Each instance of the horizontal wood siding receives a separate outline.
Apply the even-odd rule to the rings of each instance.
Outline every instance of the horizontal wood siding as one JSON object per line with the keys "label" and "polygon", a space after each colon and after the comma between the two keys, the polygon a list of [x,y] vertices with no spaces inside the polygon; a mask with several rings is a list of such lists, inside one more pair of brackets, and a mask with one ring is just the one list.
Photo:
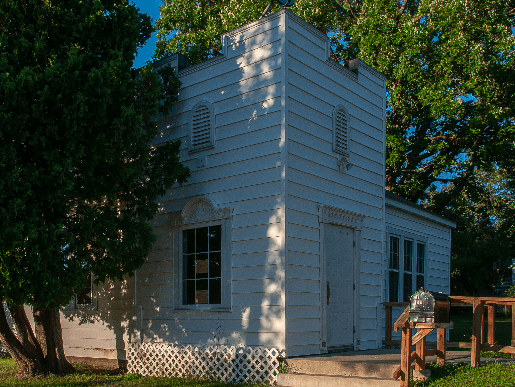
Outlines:
{"label": "horizontal wood siding", "polygon": [[134,293],[134,278],[127,277],[123,282],[116,281],[103,284],[94,287],[95,303],[93,309],[62,309],[61,314],[61,322],[64,348],[66,356],[70,356],[126,360],[126,350],[129,339],[129,323],[133,317],[131,313]]}
{"label": "horizontal wood siding", "polygon": [[[174,108],[173,115],[159,122],[160,135],[154,140],[156,145],[168,140],[181,140],[181,161],[191,169],[191,176],[183,186],[170,189],[160,200],[161,211],[153,227],[158,238],[145,264],[138,272],[136,308],[139,314],[135,332],[144,341],[168,342],[184,344],[197,344],[264,345],[284,349],[284,260],[282,251],[284,243],[284,197],[282,193],[282,179],[284,164],[281,160],[283,110],[282,103],[282,72],[283,59],[281,37],[283,33],[282,18],[276,18],[252,28],[239,30],[227,37],[226,48],[227,58],[210,65],[186,69],[179,73],[182,84],[179,101]],[[231,254],[231,311],[190,312],[174,310],[174,287],[178,277],[174,270],[174,237],[167,217],[179,215],[188,201],[195,196],[207,196],[219,204],[220,208],[232,207]],[[207,100],[213,107],[215,118],[215,148],[193,153],[189,152],[189,121],[192,107],[201,100]],[[200,160],[206,163],[200,168]]]}
{"label": "horizontal wood siding", "polygon": [[[290,21],[289,27],[296,32],[287,35],[287,145],[288,154],[286,216],[287,222],[287,268],[287,356],[311,354],[320,352],[321,329],[320,242],[320,228],[318,214],[318,204],[324,204],[365,215],[362,232],[360,289],[361,319],[357,327],[362,349],[377,347],[377,320],[376,305],[381,302],[383,209],[384,193],[384,84],[380,85],[383,80],[376,80],[372,83],[343,69],[339,71],[327,64],[320,50],[325,49],[324,43],[317,50],[313,46],[320,39],[299,24]],[[343,173],[337,170],[338,155],[332,149],[332,120],[334,106],[344,105],[350,116],[350,153],[349,162],[354,165],[349,172]]]}

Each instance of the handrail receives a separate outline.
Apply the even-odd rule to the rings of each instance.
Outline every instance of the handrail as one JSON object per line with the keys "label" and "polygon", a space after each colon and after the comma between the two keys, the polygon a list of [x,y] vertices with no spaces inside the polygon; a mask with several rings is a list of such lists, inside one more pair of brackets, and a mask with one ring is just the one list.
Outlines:
{"label": "handrail", "polygon": [[[401,386],[410,387],[411,362],[416,361],[417,370],[425,369],[425,357],[436,354],[438,364],[444,364],[446,348],[471,348],[471,366],[476,368],[480,363],[480,350],[486,350],[512,354],[512,358],[515,358],[515,298],[503,297],[484,297],[448,296],[452,304],[471,305],[473,310],[472,342],[446,342],[445,331],[453,326],[449,324],[418,324],[409,322],[409,306],[404,311],[392,325],[392,308],[410,305],[405,302],[384,302],[386,318],[385,329],[385,339],[383,343],[388,350],[393,344],[401,344],[401,365],[394,374],[394,379],[401,377]],[[495,345],[495,305],[512,305],[512,338],[510,346]],[[427,334],[434,328],[438,328],[437,350],[425,350]],[[484,313],[485,306],[488,311],[487,316],[488,336],[485,344]],[[402,341],[392,340],[392,331],[396,332],[402,328]],[[418,332],[412,337],[411,333],[413,328],[417,328]],[[410,348],[414,345],[418,348],[413,354]]]}

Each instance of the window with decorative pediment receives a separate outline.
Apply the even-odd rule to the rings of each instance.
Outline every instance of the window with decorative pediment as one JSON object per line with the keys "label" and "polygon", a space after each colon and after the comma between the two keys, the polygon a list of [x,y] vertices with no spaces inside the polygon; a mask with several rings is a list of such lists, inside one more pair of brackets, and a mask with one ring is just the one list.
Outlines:
{"label": "window with decorative pediment", "polygon": [[349,144],[350,140],[349,135],[349,115],[346,109],[341,105],[339,105],[334,108],[333,115],[333,151],[340,154],[347,156],[349,155]]}
{"label": "window with decorative pediment", "polygon": [[206,101],[199,101],[193,108],[191,114],[191,120],[190,124],[191,128],[190,139],[190,152],[198,151],[213,147],[214,145],[214,117],[212,105]]}
{"label": "window with decorative pediment", "polygon": [[231,305],[231,224],[232,210],[228,208],[219,209],[215,202],[205,197],[195,197],[189,201],[183,210],[180,217],[172,218],[172,226],[176,227],[177,245],[177,252],[174,256],[176,262],[175,295],[175,309],[201,310],[224,309],[230,309]]}

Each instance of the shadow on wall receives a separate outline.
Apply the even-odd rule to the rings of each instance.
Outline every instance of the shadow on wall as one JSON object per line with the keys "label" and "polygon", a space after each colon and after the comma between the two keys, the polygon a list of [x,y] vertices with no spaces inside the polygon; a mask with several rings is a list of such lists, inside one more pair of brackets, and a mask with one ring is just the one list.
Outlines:
{"label": "shadow on wall", "polygon": [[[192,169],[192,176],[186,184],[169,190],[161,200],[161,213],[157,216],[165,218],[167,214],[180,211],[191,198],[197,196],[213,197],[223,207],[233,207],[231,259],[231,313],[207,312],[173,312],[173,286],[180,276],[174,272],[172,231],[168,224],[168,231],[157,221],[160,234],[146,264],[138,271],[136,307],[133,312],[134,324],[142,341],[165,342],[176,344],[189,344],[251,346],[264,346],[284,349],[285,306],[284,283],[284,199],[281,195],[281,181],[284,177],[284,167],[281,160],[281,150],[284,145],[284,134],[281,63],[280,40],[271,39],[272,34],[262,33],[252,38],[253,51],[245,40],[229,48],[228,60],[237,64],[238,70],[232,70],[219,78],[231,81],[219,87],[209,78],[204,86],[208,90],[201,94],[191,96],[187,85],[182,93],[185,100],[181,104],[195,105],[193,99],[211,101],[215,109],[216,147],[200,154],[207,160],[200,168],[195,162],[199,153],[189,154],[186,148],[181,154],[182,161]],[[173,117],[160,135],[164,138],[170,137],[163,132],[176,130]],[[162,268],[168,274],[157,273],[151,266]],[[187,142],[186,131],[182,130],[183,144]],[[239,79],[232,81],[239,70]],[[233,58],[233,50],[239,56]]]}
{"label": "shadow on wall", "polygon": [[129,323],[131,319],[133,299],[134,278],[128,277],[123,281],[111,281],[98,285],[93,285],[93,295],[92,304],[79,309],[63,308],[61,321],[65,353],[67,357],[83,357],[126,361],[125,351],[129,333]]}
{"label": "shadow on wall", "polygon": [[[250,346],[263,346],[284,349],[285,343],[285,233],[284,194],[281,183],[285,177],[284,159],[281,155],[285,142],[284,109],[281,41],[274,34],[265,32],[266,27],[260,27],[263,31],[251,38],[252,47],[244,40],[230,47],[228,51],[229,59],[218,66],[237,64],[238,69],[229,71],[218,78],[231,81],[219,86],[214,78],[206,81],[206,92],[185,98],[212,101],[215,112],[215,147],[204,151],[206,163],[199,167],[197,161],[199,153],[189,154],[187,147],[182,150],[181,159],[192,171],[192,177],[181,187],[173,187],[160,201],[160,212],[154,221],[158,239],[144,265],[137,271],[136,296],[134,300],[134,277],[120,283],[107,283],[98,286],[96,305],[90,309],[63,310],[63,338],[67,356],[95,357],[125,360],[126,344],[130,341],[145,341],[187,344]],[[168,218],[172,212],[180,211],[189,200],[196,196],[212,196],[223,207],[233,207],[231,253],[231,312],[174,312],[174,284],[181,277],[174,271],[173,248],[176,243]],[[159,135],[164,139],[170,139],[178,130],[173,123],[176,118],[172,117]],[[181,129],[183,145],[189,143],[185,131]],[[182,96],[192,95],[186,86]],[[199,70],[200,75],[208,74]]]}

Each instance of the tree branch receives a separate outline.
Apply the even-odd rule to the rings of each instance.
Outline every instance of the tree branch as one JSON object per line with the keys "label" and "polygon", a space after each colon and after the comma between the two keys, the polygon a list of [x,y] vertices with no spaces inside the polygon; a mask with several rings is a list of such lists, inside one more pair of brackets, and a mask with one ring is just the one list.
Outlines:
{"label": "tree branch", "polygon": [[413,18],[412,21],[414,23],[415,23],[419,21],[425,16],[427,15],[422,14],[420,15],[419,15]]}
{"label": "tree branch", "polygon": [[[351,15],[353,19],[357,19],[358,18],[353,9],[353,8],[352,4],[350,0],[343,0],[348,7]],[[338,0],[337,3],[340,7],[345,8],[343,4],[342,5],[341,0]]]}
{"label": "tree branch", "polygon": [[408,1],[409,0],[404,0],[401,7],[399,11],[399,16],[403,14],[406,8]]}

